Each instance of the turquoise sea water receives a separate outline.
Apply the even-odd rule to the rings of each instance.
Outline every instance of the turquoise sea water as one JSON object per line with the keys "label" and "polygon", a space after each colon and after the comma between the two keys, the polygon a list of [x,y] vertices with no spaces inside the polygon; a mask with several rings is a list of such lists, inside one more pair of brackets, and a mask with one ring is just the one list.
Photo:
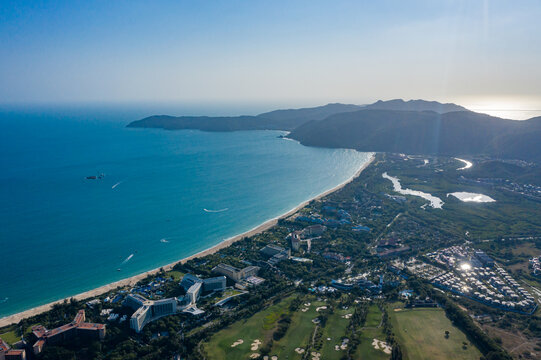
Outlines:
{"label": "turquoise sea water", "polygon": [[[0,201],[0,317],[69,296],[167,264],[210,247],[229,237],[248,230],[345,181],[369,158],[368,154],[350,150],[310,148],[277,136],[283,133],[275,131],[258,131],[223,133],[208,133],[188,130],[172,131],[124,128],[128,122],[148,114],[120,109],[90,109],[82,110],[50,108],[46,110],[0,110],[0,117]],[[102,180],[86,180],[85,176],[105,174]]]}

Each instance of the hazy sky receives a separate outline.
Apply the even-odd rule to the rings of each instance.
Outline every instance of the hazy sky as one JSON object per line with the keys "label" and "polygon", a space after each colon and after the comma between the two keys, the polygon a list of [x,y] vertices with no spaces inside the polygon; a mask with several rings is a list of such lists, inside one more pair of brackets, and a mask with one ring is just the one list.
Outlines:
{"label": "hazy sky", "polygon": [[408,1],[276,1],[117,1],[15,1],[1,0],[0,5],[0,103],[21,102],[167,101],[178,102],[249,102],[300,105],[334,102],[366,103],[377,99],[404,98],[422,98],[492,107],[528,106],[539,109],[541,101],[541,1],[443,0]]}

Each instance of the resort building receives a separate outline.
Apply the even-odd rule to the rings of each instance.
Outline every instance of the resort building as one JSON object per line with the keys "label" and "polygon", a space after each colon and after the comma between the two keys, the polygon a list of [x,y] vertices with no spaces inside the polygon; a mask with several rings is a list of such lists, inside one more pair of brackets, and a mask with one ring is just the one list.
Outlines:
{"label": "resort building", "polygon": [[1,339],[0,340],[0,360],[25,360],[27,359],[26,355],[26,351],[23,349],[10,349],[10,346]]}
{"label": "resort building", "polygon": [[90,323],[85,322],[85,310],[80,310],[72,322],[57,328],[50,330],[48,330],[41,325],[32,326],[32,333],[37,339],[33,347],[34,354],[40,354],[45,344],[60,344],[76,337],[82,337],[101,340],[105,337],[106,331],[106,324]]}
{"label": "resort building", "polygon": [[286,249],[279,246],[273,244],[269,244],[260,250],[260,253],[265,256],[270,257],[270,258],[267,262],[271,265],[275,265],[281,261],[284,260],[288,259],[290,256],[290,250],[286,250]]}
{"label": "resort building", "polygon": [[249,266],[243,269],[239,269],[233,266],[226,264],[221,263],[212,269],[213,272],[223,275],[227,277],[236,282],[239,282],[251,276],[256,276],[260,268],[256,266]]}
{"label": "resort building", "polygon": [[171,298],[153,301],[154,300],[149,300],[137,294],[131,294],[126,297],[124,305],[136,310],[130,319],[130,327],[138,333],[142,330],[145,325],[164,316],[175,314],[177,311],[177,306],[178,302],[177,298]]}
{"label": "resort building", "polygon": [[319,224],[315,224],[317,225],[312,225],[307,227],[302,230],[303,237],[307,237],[320,236],[327,230],[326,226]]}
{"label": "resort building", "polygon": [[186,295],[187,300],[190,305],[195,305],[197,301],[199,298],[202,288],[202,282],[197,282],[188,289]]}
{"label": "resort building", "polygon": [[183,277],[180,284],[186,291],[192,286],[196,283],[202,281],[202,279],[201,279],[195,275],[191,274],[187,274],[183,276]]}
{"label": "resort building", "polygon": [[226,277],[224,276],[217,276],[219,277],[208,278],[203,280],[203,291],[205,292],[218,291],[224,291],[226,288]]}
{"label": "resort building", "polygon": [[272,257],[278,254],[283,253],[287,253],[287,250],[284,248],[274,244],[268,244],[260,250],[261,254],[268,257]]}
{"label": "resort building", "polygon": [[220,276],[211,278],[203,279],[200,278],[195,275],[191,274],[185,274],[180,284],[186,291],[191,287],[197,283],[203,283],[202,291],[205,292],[222,291],[226,289],[226,284],[227,280],[225,276]]}
{"label": "resort building", "polygon": [[300,248],[301,240],[301,236],[302,232],[298,231],[294,231],[296,232],[291,233],[291,237],[290,239],[291,243],[291,247],[293,251],[298,251]]}

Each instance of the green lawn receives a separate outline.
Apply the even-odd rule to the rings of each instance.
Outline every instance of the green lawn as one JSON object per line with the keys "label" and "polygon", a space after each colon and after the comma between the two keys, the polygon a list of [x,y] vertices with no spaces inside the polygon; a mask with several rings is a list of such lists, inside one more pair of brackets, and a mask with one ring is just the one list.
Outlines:
{"label": "green lawn", "polygon": [[[403,351],[404,359],[415,360],[445,360],[449,359],[456,360],[478,360],[481,355],[477,348],[468,341],[466,337],[458,328],[454,327],[446,316],[443,310],[439,309],[418,309],[394,311],[389,312],[393,326],[393,330]],[[450,332],[449,338],[445,339],[445,330]],[[463,342],[467,342],[467,349],[462,349]]]}
{"label": "green lawn", "polygon": [[16,331],[10,331],[2,334],[0,334],[0,338],[2,339],[9,344],[13,344],[17,342],[21,339],[19,335],[17,335]]}
{"label": "green lawn", "polygon": [[[274,343],[271,354],[278,356],[278,359],[301,359],[303,356],[294,351],[297,348],[306,348],[313,334],[316,325],[311,321],[317,317],[320,314],[316,311],[317,307],[326,306],[327,303],[315,301],[315,297],[307,297],[296,312],[292,316],[292,321],[288,330],[284,337]],[[304,313],[302,309],[309,309]],[[304,305],[310,303],[309,307]]]}
{"label": "green lawn", "polygon": [[369,308],[364,327],[368,327],[372,328],[379,327],[381,323],[382,318],[382,314],[380,310],[377,305],[373,304]]}
{"label": "green lawn", "polygon": [[169,271],[165,274],[168,276],[172,276],[175,281],[180,281],[185,274],[179,271],[173,270],[171,271]]}
{"label": "green lawn", "polygon": [[[275,327],[281,315],[287,312],[290,304],[295,295],[293,295],[276,304],[269,307],[247,319],[241,320],[224,329],[213,335],[209,341],[203,345],[208,355],[208,359],[248,359],[251,354],[259,351],[251,351],[250,348],[253,341],[258,339],[264,344],[268,343]],[[243,343],[234,347],[230,346],[239,339],[243,340]]]}
{"label": "green lawn", "polygon": [[[279,303],[264,310],[245,320],[240,321],[214,335],[204,346],[209,359],[248,359],[251,354],[260,352],[250,350],[252,342],[257,338],[267,345],[281,315],[288,312],[288,308],[295,294]],[[330,305],[326,302],[319,301],[313,296],[306,296],[299,308],[291,316],[291,323],[284,337],[278,341],[274,341],[270,352],[271,356],[276,356],[280,359],[302,359],[303,355],[296,352],[297,348],[305,349],[310,342],[316,326],[313,321],[322,313],[315,310],[319,307]],[[323,328],[322,347],[317,351],[322,354],[321,359],[338,360],[344,355],[344,351],[335,349],[335,345],[341,345],[350,320],[342,316],[355,312],[353,308],[346,309],[336,308],[333,313],[328,315],[327,325]],[[243,343],[232,348],[231,344],[242,338]]]}
{"label": "green lawn", "polygon": [[353,314],[355,308],[351,307],[346,310],[341,308],[335,309],[334,313],[330,315],[324,328],[323,335],[323,345],[320,351],[322,359],[341,359],[345,352],[344,350],[336,350],[335,345],[341,346],[342,342],[342,338],[347,337],[346,334],[347,327],[351,320],[343,317],[348,314]]}
{"label": "green lawn", "polygon": [[242,294],[246,292],[235,289],[231,289],[231,288],[225,290],[221,293],[218,295],[220,296],[215,299],[215,302],[218,302],[232,296]]}
{"label": "green lawn", "polygon": [[355,359],[364,360],[388,360],[390,356],[382,351],[381,349],[377,349],[372,345],[374,338],[382,341],[386,340],[381,327],[380,326],[382,317],[382,313],[377,305],[371,305],[363,328],[361,331],[361,342],[357,349],[355,356]]}

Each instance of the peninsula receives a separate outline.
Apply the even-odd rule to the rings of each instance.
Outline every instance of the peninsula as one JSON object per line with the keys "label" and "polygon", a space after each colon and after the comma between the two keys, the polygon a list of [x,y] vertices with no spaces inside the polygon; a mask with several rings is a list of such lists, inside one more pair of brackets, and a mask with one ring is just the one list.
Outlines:
{"label": "peninsula", "polygon": [[160,128],[169,130],[192,129],[207,131],[278,130],[290,131],[289,138],[300,141],[303,145],[336,148],[349,148],[363,151],[394,152],[412,154],[424,154],[450,156],[476,156],[483,155],[495,157],[531,161],[541,161],[541,117],[533,118],[524,121],[508,120],[470,111],[463,107],[455,104],[443,104],[435,101],[415,100],[405,101],[397,99],[388,101],[381,101],[365,106],[356,105],[332,104],[313,108],[278,110],[254,116],[222,117],[203,117],[183,116],[177,117],[162,115],[149,117],[127,124],[132,128]]}

